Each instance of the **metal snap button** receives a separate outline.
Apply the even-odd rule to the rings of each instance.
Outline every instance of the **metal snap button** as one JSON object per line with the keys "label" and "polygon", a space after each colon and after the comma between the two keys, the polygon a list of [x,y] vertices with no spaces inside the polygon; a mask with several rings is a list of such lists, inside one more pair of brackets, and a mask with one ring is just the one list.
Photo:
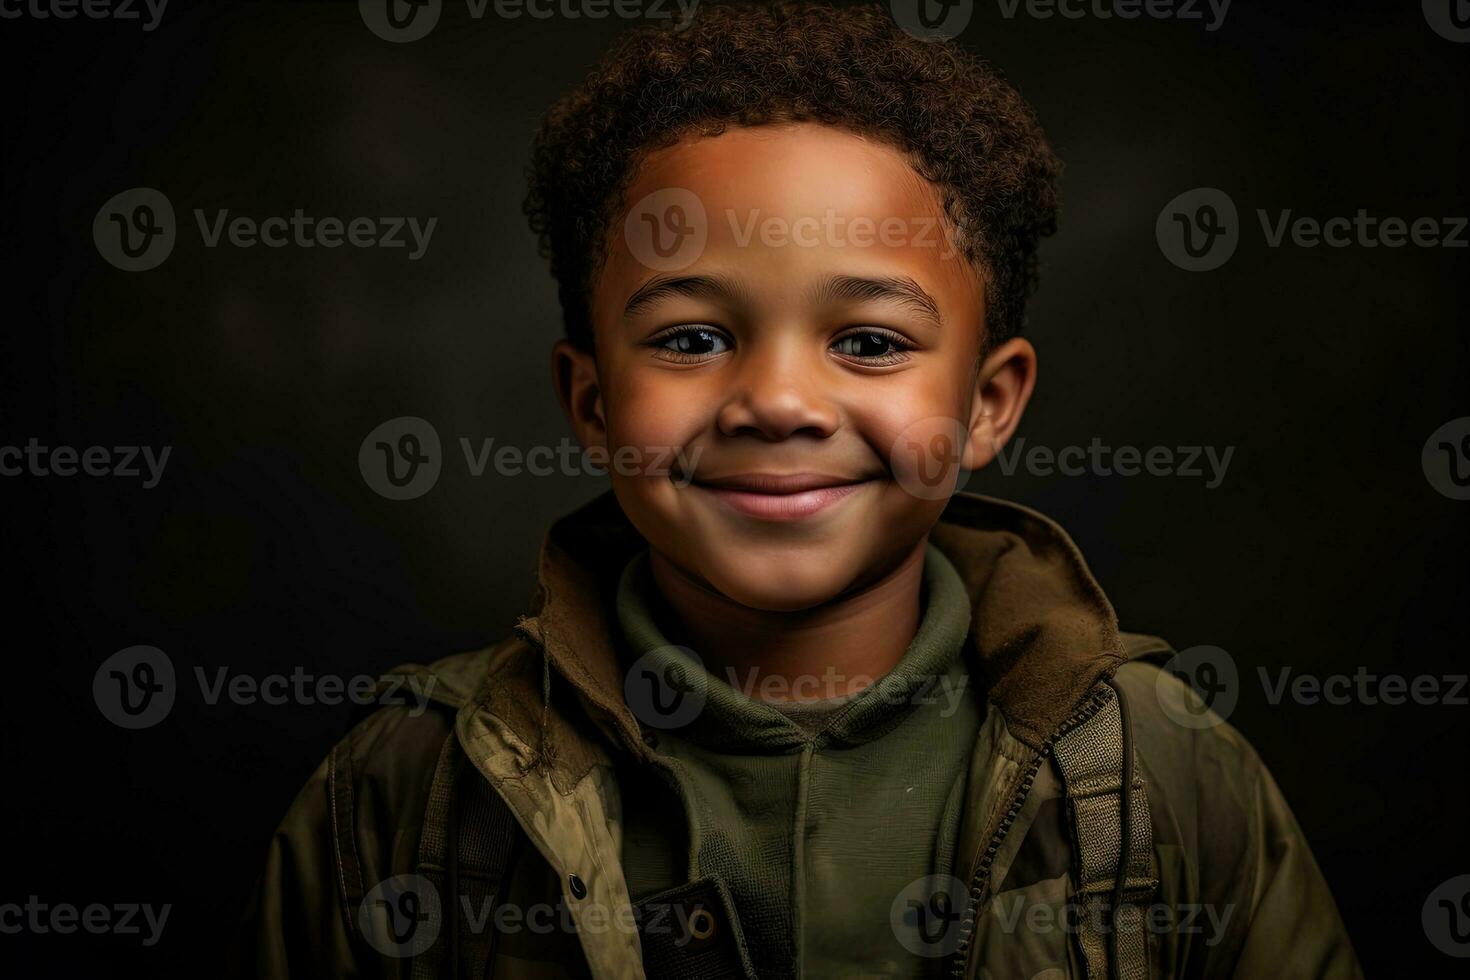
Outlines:
{"label": "metal snap button", "polygon": [[696,909],[689,917],[688,926],[689,934],[693,939],[702,941],[711,938],[716,933],[716,921],[714,915],[707,909],[702,907]]}

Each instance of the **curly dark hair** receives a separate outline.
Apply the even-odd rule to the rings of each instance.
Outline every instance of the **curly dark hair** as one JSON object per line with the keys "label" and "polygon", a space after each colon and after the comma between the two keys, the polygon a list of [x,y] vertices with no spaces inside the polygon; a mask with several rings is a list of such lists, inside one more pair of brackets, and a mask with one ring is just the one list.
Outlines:
{"label": "curly dark hair", "polygon": [[911,37],[879,6],[835,7],[819,2],[742,2],[703,6],[685,30],[647,26],[624,33],[587,78],[553,106],[534,142],[525,210],[557,280],[568,338],[591,350],[590,294],[626,191],[643,156],[690,136],[716,136],[728,127],[804,121],[833,125],[882,140],[904,153],[916,171],[938,189],[956,241],[987,286],[987,348],[1020,333],[1026,299],[1036,286],[1038,240],[1056,229],[1055,181],[1060,167],[1029,105],[994,67],[956,46]]}

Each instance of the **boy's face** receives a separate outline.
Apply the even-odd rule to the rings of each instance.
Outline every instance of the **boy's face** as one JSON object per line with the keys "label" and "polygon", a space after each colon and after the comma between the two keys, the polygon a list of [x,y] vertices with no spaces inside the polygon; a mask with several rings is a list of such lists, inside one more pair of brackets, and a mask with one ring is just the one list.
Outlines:
{"label": "boy's face", "polygon": [[1034,353],[1024,340],[1009,341],[981,361],[985,307],[979,277],[951,242],[936,193],[893,148],[839,129],[805,123],[731,129],[718,137],[687,140],[647,157],[626,195],[630,212],[616,224],[592,298],[596,359],[562,341],[553,358],[560,391],[583,445],[613,452],[612,485],[622,507],[653,549],[687,577],[749,607],[771,610],[809,609],[877,581],[915,552],[939,517],[960,470],[984,466],[1014,428],[1034,380]]}

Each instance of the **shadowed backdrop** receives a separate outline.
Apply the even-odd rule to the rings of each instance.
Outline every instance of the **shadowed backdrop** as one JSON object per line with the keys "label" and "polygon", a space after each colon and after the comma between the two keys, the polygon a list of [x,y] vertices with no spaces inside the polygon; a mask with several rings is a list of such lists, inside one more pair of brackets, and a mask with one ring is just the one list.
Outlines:
{"label": "shadowed backdrop", "polygon": [[[0,446],[170,447],[160,478],[23,473],[1,479],[10,673],[0,717],[7,853],[0,902],[173,904],[159,943],[118,935],[0,935],[6,976],[196,975],[217,956],[257,872],[273,825],[350,718],[347,705],[210,702],[196,677],[353,676],[484,645],[503,636],[530,596],[544,527],[607,486],[599,476],[474,474],[462,449],[555,447],[569,436],[549,384],[549,347],[561,330],[555,290],[520,211],[530,138],[549,103],[586,71],[627,19],[505,17],[450,0],[427,37],[395,45],[369,31],[355,3],[174,3],[151,31],[132,20],[22,16],[0,23],[7,86],[0,212],[7,322],[0,334]],[[1454,963],[1427,941],[1420,909],[1439,883],[1469,871],[1461,705],[1309,704],[1270,696],[1281,675],[1466,673],[1470,504],[1437,492],[1421,465],[1421,449],[1439,426],[1466,415],[1465,247],[1270,244],[1280,218],[1466,216],[1468,46],[1437,34],[1417,3],[1255,4],[1239,0],[1214,31],[1201,20],[1033,17],[1024,5],[978,2],[961,40],[1001,66],[1036,109],[1066,167],[1060,233],[1043,247],[1042,283],[1026,328],[1041,354],[1041,382],[1008,463],[973,476],[969,488],[1018,500],[1050,514],[1074,535],[1128,628],[1227,651],[1239,672],[1239,703],[1231,717],[1271,766],[1323,866],[1369,974],[1444,975]],[[196,222],[293,215],[435,221],[420,257],[405,225],[406,247],[211,246]],[[374,427],[403,415],[426,419],[442,441],[442,473],[429,493],[398,502],[376,493],[358,469],[359,446]],[[104,201],[138,186],[158,189],[176,212],[177,243],[158,268],[126,273],[100,256],[92,228]],[[93,676],[107,656],[139,644],[166,652],[180,687],[167,718],[139,731],[114,725],[94,699]],[[1200,186],[1223,190],[1238,210],[1238,248],[1219,269],[1186,272],[1160,249],[1155,222],[1172,198]],[[1093,445],[1200,451],[1201,477],[1048,472],[1028,452]],[[1230,460],[1214,481],[1203,449]]]}

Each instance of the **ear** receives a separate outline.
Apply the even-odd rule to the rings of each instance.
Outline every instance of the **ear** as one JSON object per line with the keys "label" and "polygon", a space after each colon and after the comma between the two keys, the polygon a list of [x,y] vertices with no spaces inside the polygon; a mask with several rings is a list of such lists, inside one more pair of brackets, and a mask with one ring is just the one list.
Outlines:
{"label": "ear", "polygon": [[572,426],[574,433],[584,450],[607,449],[607,432],[596,362],[592,354],[563,339],[553,346],[551,363],[553,382],[559,401]]}
{"label": "ear", "polygon": [[961,465],[964,470],[977,470],[989,464],[1016,431],[1035,384],[1037,375],[1037,356],[1034,347],[1025,339],[1013,338],[999,346],[983,359],[976,378],[974,397],[969,424],[969,437]]}

